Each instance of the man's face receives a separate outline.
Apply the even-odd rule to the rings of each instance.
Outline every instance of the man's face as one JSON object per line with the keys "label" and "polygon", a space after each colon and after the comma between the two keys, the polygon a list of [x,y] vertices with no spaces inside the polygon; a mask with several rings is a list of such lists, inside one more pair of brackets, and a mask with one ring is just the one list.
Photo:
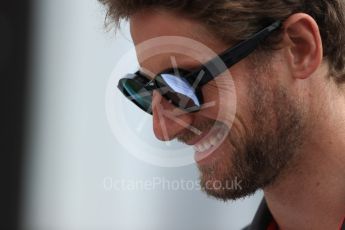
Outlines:
{"label": "man's face", "polygon": [[[202,87],[202,91],[205,103],[215,102],[214,106],[205,108],[198,112],[190,114],[184,113],[173,117],[165,115],[165,111],[171,111],[175,108],[158,93],[154,91],[153,104],[153,127],[156,137],[161,140],[169,140],[176,139],[181,142],[195,146],[195,157],[200,173],[201,186],[208,194],[223,200],[240,198],[253,193],[258,189],[272,184],[276,178],[287,170],[303,141],[305,126],[305,119],[301,104],[285,86],[281,76],[288,73],[281,58],[277,62],[273,56],[270,60],[264,61],[247,58],[230,68],[231,76],[225,74],[217,77],[217,81],[212,81]],[[192,39],[205,45],[217,53],[230,47],[213,37],[200,23],[168,13],[149,11],[145,11],[131,16],[131,34],[136,45],[151,39],[162,36],[179,36]],[[202,64],[188,54],[164,53],[147,59],[143,58],[143,52],[138,50],[138,59],[142,68],[153,75],[170,68],[177,67],[189,70],[198,67]],[[196,129],[201,131],[201,135],[192,131]],[[238,186],[233,186],[236,181]]]}

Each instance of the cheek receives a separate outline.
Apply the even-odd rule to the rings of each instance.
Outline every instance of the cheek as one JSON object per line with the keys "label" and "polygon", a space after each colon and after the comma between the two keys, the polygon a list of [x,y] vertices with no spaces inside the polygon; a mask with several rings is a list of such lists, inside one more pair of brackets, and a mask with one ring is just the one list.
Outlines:
{"label": "cheek", "polygon": [[202,116],[210,119],[220,121],[231,127],[232,122],[236,113],[236,91],[233,82],[227,81],[220,76],[217,81],[213,81],[209,83],[202,88],[203,97],[204,99],[204,103],[208,106],[197,113],[198,116]]}

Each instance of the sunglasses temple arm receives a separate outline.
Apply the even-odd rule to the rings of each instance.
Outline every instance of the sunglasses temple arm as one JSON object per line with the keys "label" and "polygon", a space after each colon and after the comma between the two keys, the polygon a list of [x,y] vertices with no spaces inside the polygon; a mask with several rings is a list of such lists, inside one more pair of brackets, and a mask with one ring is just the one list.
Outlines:
{"label": "sunglasses temple arm", "polygon": [[229,68],[233,65],[240,61],[242,59],[246,57],[254,51],[259,45],[262,42],[274,31],[281,27],[281,21],[277,21],[268,27],[255,34],[247,40],[243,41],[231,49],[225,52],[219,56],[221,60],[223,60],[227,68]]}
{"label": "sunglasses temple arm", "polygon": [[[280,28],[282,23],[280,21],[276,21],[276,22],[257,33],[247,40],[243,41],[237,45],[224,52],[217,57],[205,64],[202,69],[205,73],[203,77],[200,82],[200,86],[201,86],[212,80],[217,76],[219,75],[235,64],[241,60],[246,57],[256,49],[260,43],[264,40],[274,31]],[[225,66],[221,64],[224,62]]]}

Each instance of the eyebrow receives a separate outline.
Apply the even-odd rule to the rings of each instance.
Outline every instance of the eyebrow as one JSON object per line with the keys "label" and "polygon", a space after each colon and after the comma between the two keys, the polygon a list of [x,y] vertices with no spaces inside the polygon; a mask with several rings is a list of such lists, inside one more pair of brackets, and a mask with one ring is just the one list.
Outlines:
{"label": "eyebrow", "polygon": [[[160,71],[156,74],[145,68],[141,67],[140,67],[138,71],[142,76],[150,80],[154,79],[154,77],[161,73],[167,72],[175,69],[172,67],[166,68]],[[187,63],[181,63],[177,68],[178,71],[185,70],[183,71],[193,72],[193,70],[198,69],[202,66],[204,65],[190,62],[185,62]]]}

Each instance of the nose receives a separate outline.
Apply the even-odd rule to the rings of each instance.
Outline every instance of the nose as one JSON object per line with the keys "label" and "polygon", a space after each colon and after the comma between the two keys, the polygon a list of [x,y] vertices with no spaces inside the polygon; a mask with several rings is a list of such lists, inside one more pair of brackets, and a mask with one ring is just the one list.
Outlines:
{"label": "nose", "polygon": [[164,141],[169,141],[174,139],[180,134],[187,130],[188,127],[192,124],[193,120],[193,115],[188,113],[178,114],[172,112],[177,108],[170,103],[158,92],[154,90],[153,95],[152,104],[153,126],[153,130],[155,135],[159,140]]}

